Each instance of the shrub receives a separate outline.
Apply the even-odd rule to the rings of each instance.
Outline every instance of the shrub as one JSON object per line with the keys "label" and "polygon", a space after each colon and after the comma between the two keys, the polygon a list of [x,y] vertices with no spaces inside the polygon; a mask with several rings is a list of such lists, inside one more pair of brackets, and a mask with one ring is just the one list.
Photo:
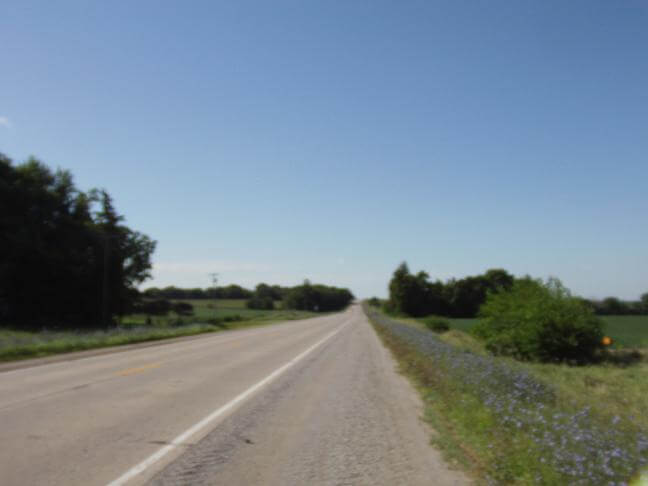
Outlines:
{"label": "shrub", "polygon": [[379,308],[381,304],[381,300],[380,299],[376,297],[373,297],[369,299],[368,300],[369,305]]}
{"label": "shrub", "polygon": [[255,296],[247,300],[246,304],[247,308],[251,309],[270,310],[274,310],[274,303],[272,297],[261,297]]}
{"label": "shrub", "polygon": [[423,320],[424,325],[430,330],[437,333],[442,333],[448,331],[450,328],[449,322],[442,318],[436,316],[432,316],[424,319]]}
{"label": "shrub", "polygon": [[187,302],[176,302],[171,305],[172,310],[179,315],[188,316],[193,315],[194,311],[194,308],[192,304]]}
{"label": "shrub", "polygon": [[516,281],[510,291],[490,294],[480,310],[481,322],[472,330],[476,335],[484,340],[487,348],[495,354],[509,355],[521,360],[546,361],[564,361],[581,363],[591,361],[595,358],[597,350],[601,348],[602,333],[602,322],[582,300],[574,298],[558,279],[549,279],[546,283],[527,277]]}
{"label": "shrub", "polygon": [[146,300],[142,302],[136,307],[135,311],[139,313],[158,316],[167,315],[172,308],[171,302],[165,299],[157,299],[155,300]]}
{"label": "shrub", "polygon": [[170,319],[167,324],[171,327],[180,327],[185,325],[189,323],[187,321],[181,317],[177,317],[177,318]]}

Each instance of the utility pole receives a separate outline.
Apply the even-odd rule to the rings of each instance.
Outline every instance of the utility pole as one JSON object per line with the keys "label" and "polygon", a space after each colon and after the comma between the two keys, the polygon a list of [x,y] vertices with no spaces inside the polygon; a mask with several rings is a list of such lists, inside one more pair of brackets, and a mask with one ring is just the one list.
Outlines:
{"label": "utility pole", "polygon": [[217,288],[218,274],[219,273],[213,272],[209,274],[207,274],[211,277],[212,283],[212,285],[214,289],[214,308],[216,311],[217,291],[216,293]]}

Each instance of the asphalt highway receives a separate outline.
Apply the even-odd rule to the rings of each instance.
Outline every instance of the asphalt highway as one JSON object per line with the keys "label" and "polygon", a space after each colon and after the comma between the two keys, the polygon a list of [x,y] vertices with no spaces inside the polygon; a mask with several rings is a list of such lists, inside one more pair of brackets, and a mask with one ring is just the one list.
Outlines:
{"label": "asphalt highway", "polygon": [[0,485],[225,484],[229,485],[376,484],[466,484],[463,474],[450,470],[429,443],[429,432],[420,420],[421,404],[408,382],[396,373],[394,361],[378,339],[358,305],[342,313],[245,330],[222,333],[146,347],[26,367],[0,373]]}

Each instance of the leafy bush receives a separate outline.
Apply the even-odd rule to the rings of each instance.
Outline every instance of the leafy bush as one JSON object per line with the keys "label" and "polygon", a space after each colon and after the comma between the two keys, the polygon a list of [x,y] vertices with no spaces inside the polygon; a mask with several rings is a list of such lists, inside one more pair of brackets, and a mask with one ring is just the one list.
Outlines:
{"label": "leafy bush", "polygon": [[222,327],[226,327],[225,324],[233,322],[239,322],[244,320],[243,316],[239,314],[234,314],[230,315],[226,315],[221,317],[214,317],[206,319],[206,323]]}
{"label": "leafy bush", "polygon": [[373,297],[369,299],[368,300],[369,305],[373,306],[374,307],[380,307],[381,303],[381,300],[377,297]]}
{"label": "leafy bush", "polygon": [[190,323],[189,322],[181,317],[178,317],[171,319],[167,322],[170,327],[181,327],[186,325]]}
{"label": "leafy bush", "polygon": [[592,361],[601,345],[603,334],[601,321],[583,301],[573,297],[558,279],[549,279],[546,283],[527,277],[516,281],[510,291],[490,294],[480,310],[481,320],[472,331],[485,341],[486,347],[495,354],[508,355],[523,360],[544,361],[562,361],[582,363]]}
{"label": "leafy bush", "polygon": [[450,328],[449,322],[442,318],[436,316],[432,316],[424,319],[423,320],[424,325],[430,330],[437,333],[442,333],[448,331]]}
{"label": "leafy bush", "polygon": [[149,315],[153,315],[158,316],[167,315],[172,309],[172,303],[165,299],[158,299],[154,300],[146,300],[138,304],[135,309],[135,312]]}
{"label": "leafy bush", "polygon": [[193,315],[194,311],[194,308],[192,304],[188,302],[177,302],[172,304],[171,309],[179,315],[188,316]]}
{"label": "leafy bush", "polygon": [[270,297],[263,297],[255,296],[247,300],[246,304],[247,308],[251,309],[270,310],[274,310],[274,300]]}

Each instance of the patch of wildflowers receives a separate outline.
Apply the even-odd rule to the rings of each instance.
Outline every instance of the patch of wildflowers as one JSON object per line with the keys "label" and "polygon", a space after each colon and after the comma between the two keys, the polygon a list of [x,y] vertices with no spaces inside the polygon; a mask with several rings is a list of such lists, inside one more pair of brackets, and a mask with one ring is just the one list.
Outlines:
{"label": "patch of wildflowers", "polygon": [[[567,484],[577,485],[606,484],[618,486],[626,484],[627,479],[648,464],[648,432],[639,429],[629,417],[615,416],[606,424],[592,414],[590,406],[577,410],[562,410],[557,408],[555,391],[552,387],[536,379],[525,370],[510,363],[487,356],[478,355],[458,349],[440,340],[434,333],[414,328],[367,309],[368,313],[375,324],[407,343],[432,360],[444,379],[450,379],[464,391],[478,399],[492,414],[498,424],[512,434],[522,434],[531,439],[538,451],[541,463],[550,465],[564,477]],[[543,484],[544,479],[539,475],[535,475],[536,481]]]}

